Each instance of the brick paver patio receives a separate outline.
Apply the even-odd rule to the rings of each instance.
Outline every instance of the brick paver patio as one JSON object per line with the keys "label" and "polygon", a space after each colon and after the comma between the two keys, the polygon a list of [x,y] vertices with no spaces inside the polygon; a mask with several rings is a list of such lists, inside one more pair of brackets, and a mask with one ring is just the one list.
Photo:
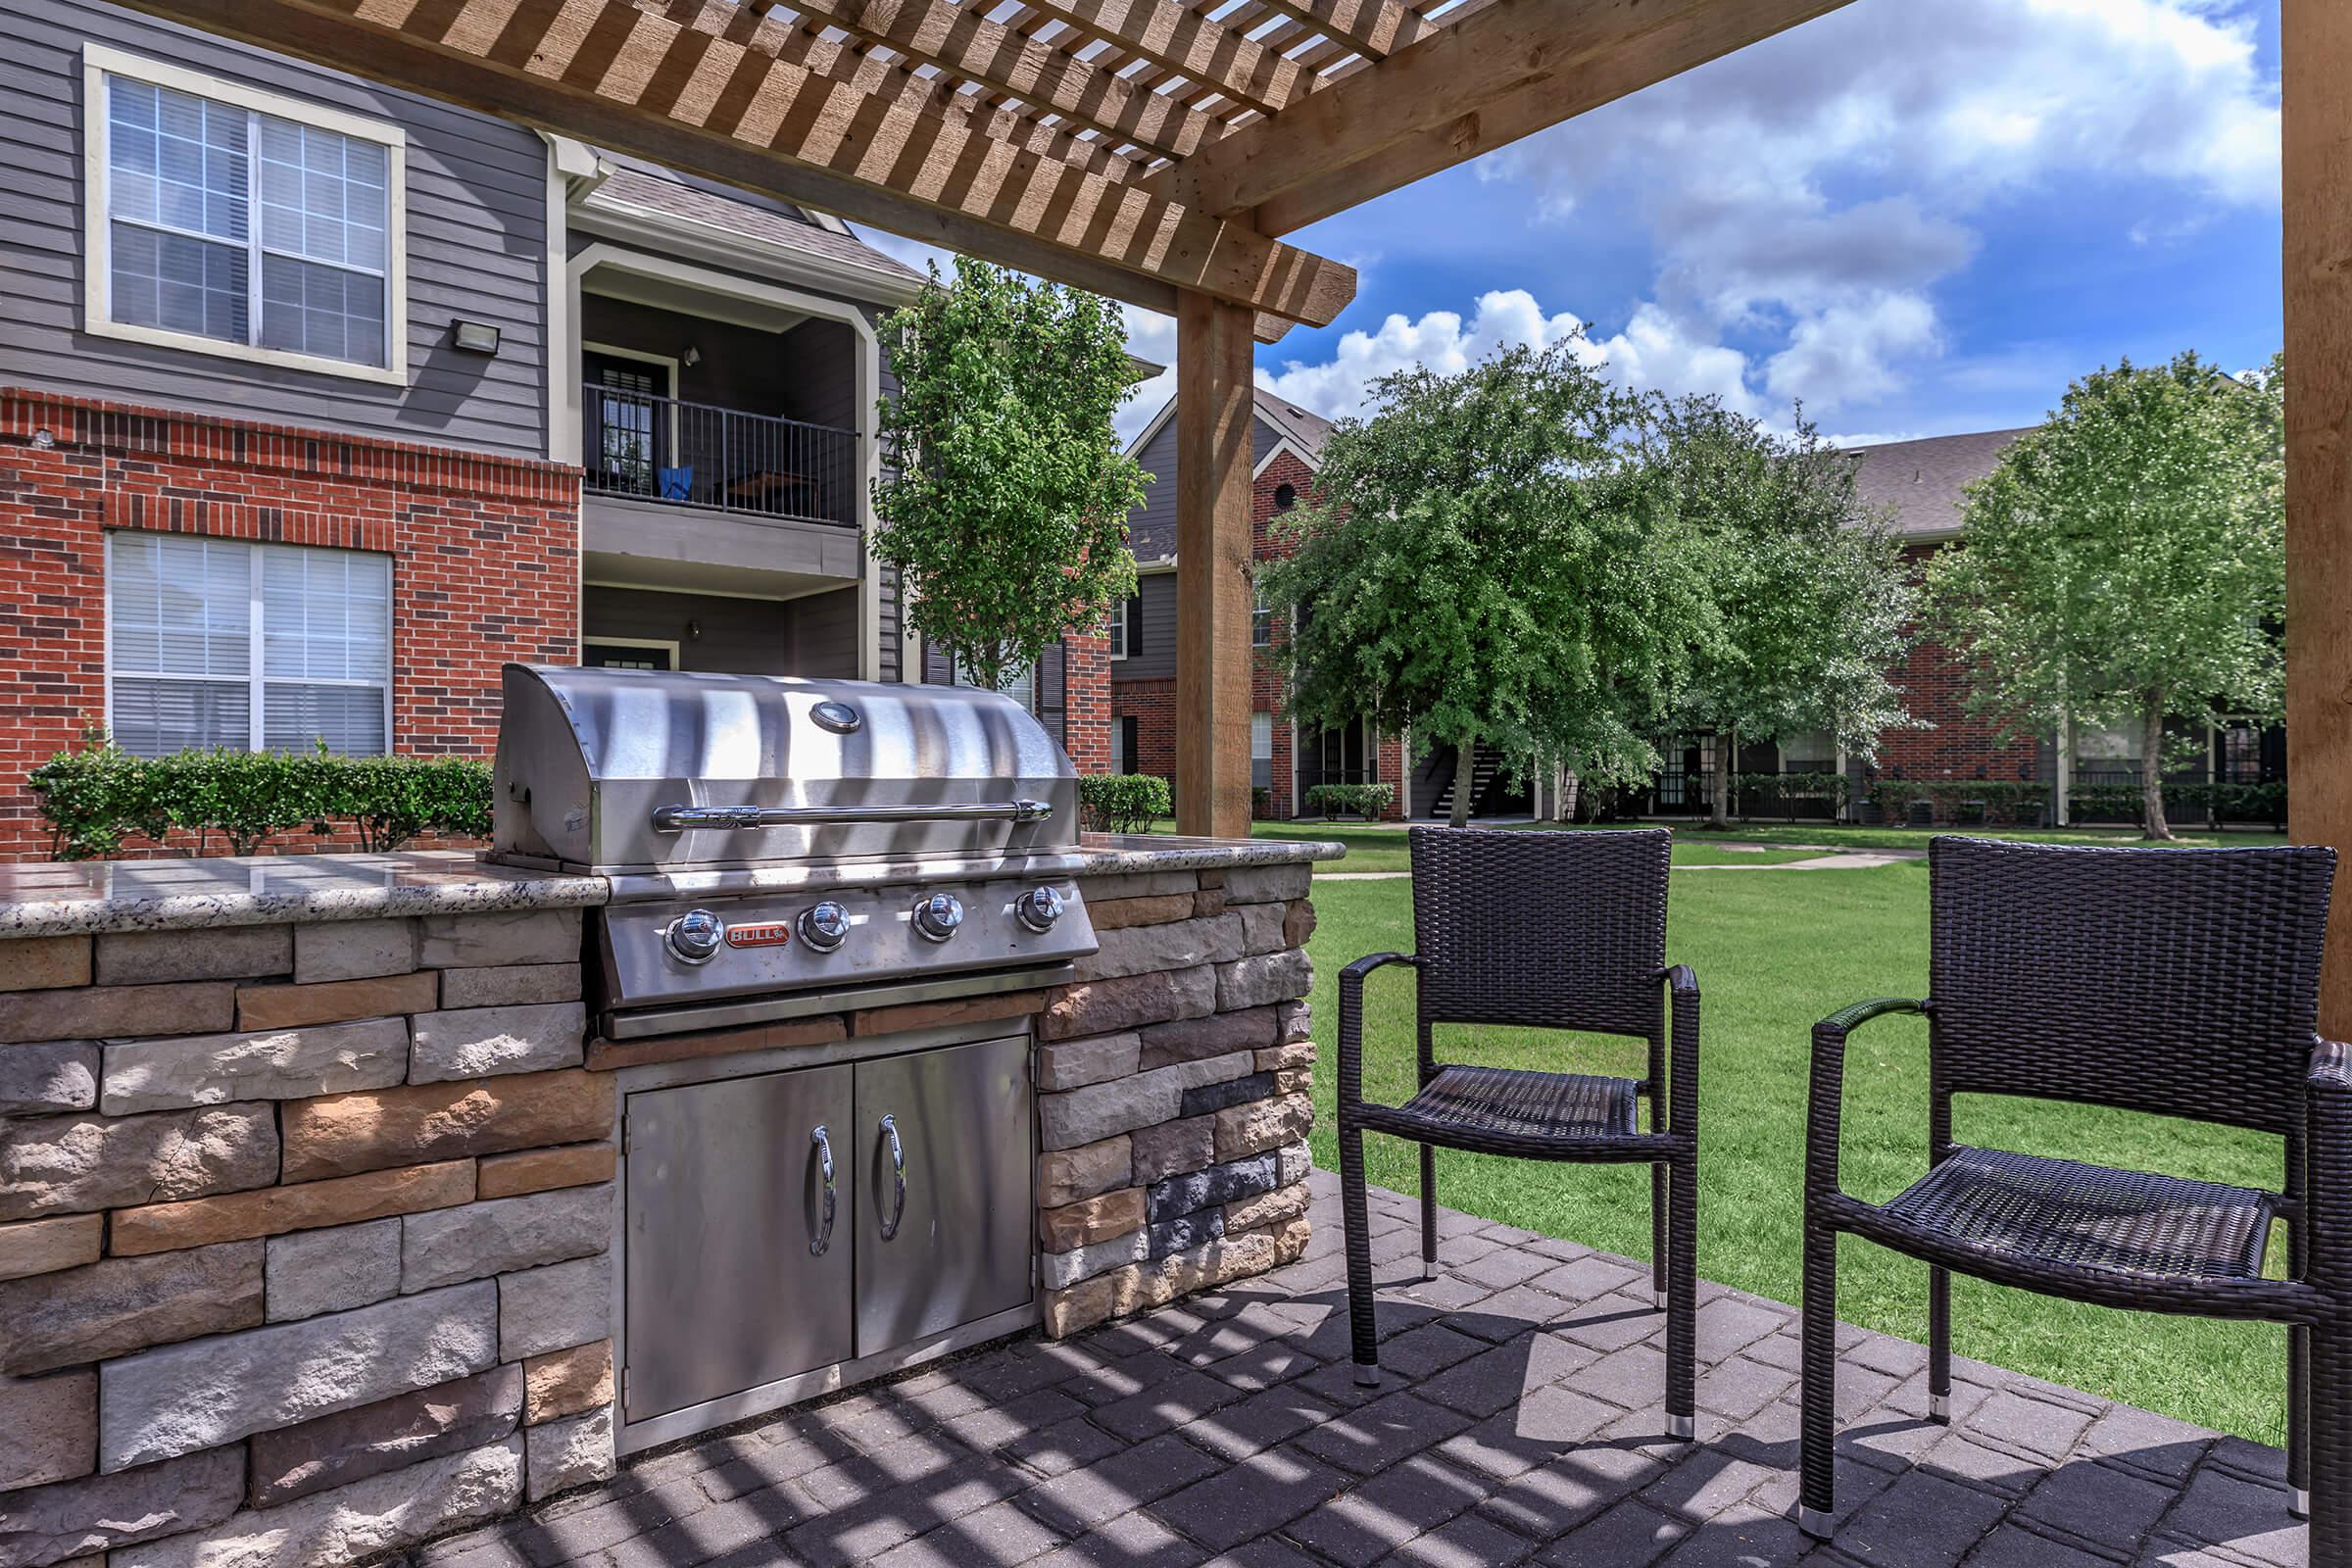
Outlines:
{"label": "brick paver patio", "polygon": [[1797,1328],[1792,1307],[1702,1284],[1697,1445],[1662,1440],[1662,1317],[1651,1309],[1646,1271],[1623,1259],[1448,1210],[1439,1280],[1419,1282],[1414,1200],[1375,1190],[1372,1215],[1383,1281],[1384,1387],[1357,1389],[1348,1362],[1335,1178],[1316,1172],[1315,1243],[1295,1266],[1055,1345],[1020,1342],[627,1464],[613,1483],[415,1553],[433,1568],[687,1568],[874,1562],[887,1568],[965,1568],[985,1564],[1279,1567],[1324,1563],[1651,1565],[1900,1564],[1926,1568],[2087,1568],[2096,1564],[2302,1564],[2305,1535],[2287,1516],[2280,1452],[1978,1363],[1957,1362],[1953,1427],[1927,1424],[1922,1347],[1851,1330],[1842,1348],[1841,1529],[1834,1546],[1813,1546],[1786,1518],[1795,1489]]}

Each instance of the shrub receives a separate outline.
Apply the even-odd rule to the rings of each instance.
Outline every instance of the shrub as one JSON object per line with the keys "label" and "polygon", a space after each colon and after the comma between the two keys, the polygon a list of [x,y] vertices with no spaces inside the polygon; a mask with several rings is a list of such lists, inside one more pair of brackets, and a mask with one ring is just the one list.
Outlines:
{"label": "shrub", "polygon": [[1129,773],[1081,776],[1079,782],[1082,826],[1091,831],[1121,833],[1149,832],[1153,821],[1173,814],[1172,797],[1169,782],[1160,776]]}
{"label": "shrub", "polygon": [[81,750],[57,753],[27,777],[52,831],[53,854],[72,860],[119,854],[124,837],[135,834],[159,840],[176,827],[196,834],[198,855],[208,854],[214,833],[225,838],[230,855],[251,854],[279,832],[301,827],[327,834],[338,820],[352,823],[368,851],[392,851],[426,830],[482,838],[490,828],[491,777],[488,763],[467,758],[343,758],[328,754],[190,750],[156,759],[132,758],[103,736],[92,736]]}
{"label": "shrub", "polygon": [[1914,805],[1927,804],[1934,824],[1978,823],[1984,825],[2030,826],[2037,820],[2051,794],[2051,785],[2037,781],[1938,779],[1907,780],[1881,778],[1868,785],[1868,798],[1880,808],[1884,822],[1891,827],[1908,824]]}
{"label": "shrub", "polygon": [[1364,783],[1360,784],[1319,784],[1308,789],[1304,798],[1308,811],[1328,816],[1347,813],[1369,819],[1386,809],[1395,798],[1395,786],[1387,783]]}

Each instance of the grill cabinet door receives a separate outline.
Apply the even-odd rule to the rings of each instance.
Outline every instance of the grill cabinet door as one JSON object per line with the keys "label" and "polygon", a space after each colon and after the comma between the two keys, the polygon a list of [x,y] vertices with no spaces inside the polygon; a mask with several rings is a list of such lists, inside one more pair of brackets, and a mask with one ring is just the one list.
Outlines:
{"label": "grill cabinet door", "polygon": [[[857,1064],[858,1164],[861,1193],[857,1252],[858,1353],[875,1353],[1027,1302],[1031,1299],[1032,1123],[1025,1037],[927,1051]],[[889,1240],[882,1233],[899,1203],[890,1138],[880,1123],[891,1116],[904,1156],[905,1208]]]}
{"label": "grill cabinet door", "polygon": [[[635,1094],[627,1101],[625,1420],[635,1422],[850,1358],[858,1137],[853,1125],[853,1069],[843,1064]],[[810,1252],[825,1224],[822,1159],[811,1133],[826,1127],[835,1166],[835,1216],[825,1251]]]}

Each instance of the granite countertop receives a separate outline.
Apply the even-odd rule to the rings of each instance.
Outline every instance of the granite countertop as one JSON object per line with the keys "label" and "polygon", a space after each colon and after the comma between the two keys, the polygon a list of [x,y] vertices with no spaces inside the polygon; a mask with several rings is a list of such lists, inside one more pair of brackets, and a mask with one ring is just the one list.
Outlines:
{"label": "granite countertop", "polygon": [[418,851],[395,853],[0,864],[0,938],[438,914],[456,914],[602,905],[609,893],[602,877],[529,871],[481,863],[470,851]]}
{"label": "granite countertop", "polygon": [[[417,851],[395,853],[0,864],[0,939],[96,932],[156,930],[601,906],[610,892],[606,878],[484,864],[469,851]],[[1339,858],[1345,847],[1330,842],[1086,835],[1081,842],[1082,875],[1295,863]]]}

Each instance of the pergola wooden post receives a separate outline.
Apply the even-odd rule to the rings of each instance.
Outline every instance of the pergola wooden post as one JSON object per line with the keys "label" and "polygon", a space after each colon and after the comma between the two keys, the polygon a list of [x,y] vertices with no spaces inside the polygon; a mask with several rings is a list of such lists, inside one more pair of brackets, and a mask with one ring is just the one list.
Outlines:
{"label": "pergola wooden post", "polygon": [[[2290,827],[2293,839],[2352,852],[2352,9],[2338,0],[2284,0],[2282,9],[2283,273],[2287,381],[2287,721]],[[2323,992],[2321,1027],[2336,1039],[2352,1036],[2352,868],[2341,868]]]}
{"label": "pergola wooden post", "polygon": [[1178,831],[1202,836],[1248,836],[1250,816],[1251,601],[1252,337],[1250,312],[1187,290],[1178,300],[1177,504],[1178,617],[1176,660],[1177,768],[1175,786]]}

